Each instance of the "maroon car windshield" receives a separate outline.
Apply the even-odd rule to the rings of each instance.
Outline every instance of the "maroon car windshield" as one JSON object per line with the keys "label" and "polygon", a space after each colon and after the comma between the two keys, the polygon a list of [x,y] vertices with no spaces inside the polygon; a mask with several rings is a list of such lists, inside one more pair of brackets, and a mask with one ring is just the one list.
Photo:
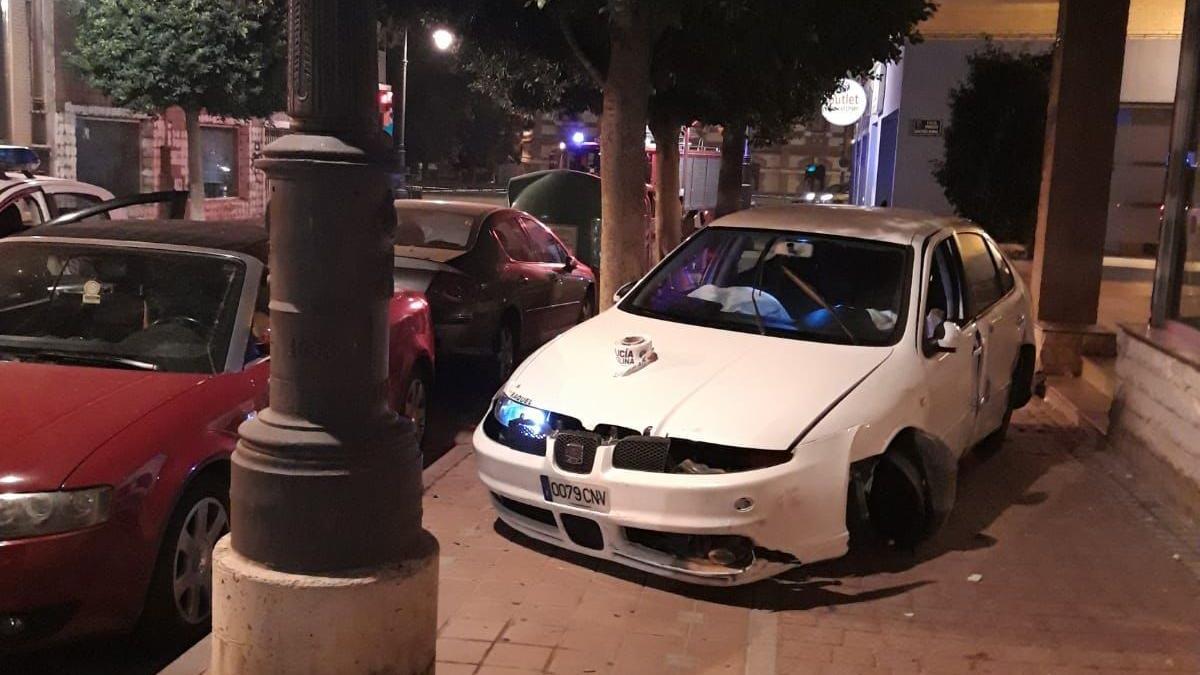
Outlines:
{"label": "maroon car windshield", "polygon": [[239,306],[245,271],[242,261],[218,256],[145,248],[34,241],[10,241],[0,244],[0,358],[103,367],[134,368],[175,372],[216,373],[224,370]]}

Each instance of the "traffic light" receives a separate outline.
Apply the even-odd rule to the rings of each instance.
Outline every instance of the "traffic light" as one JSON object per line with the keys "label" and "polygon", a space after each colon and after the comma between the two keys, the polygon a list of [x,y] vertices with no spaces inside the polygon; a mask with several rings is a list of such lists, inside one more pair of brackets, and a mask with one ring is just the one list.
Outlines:
{"label": "traffic light", "polygon": [[377,99],[381,124],[386,133],[390,135],[394,134],[394,95],[390,85],[380,84]]}

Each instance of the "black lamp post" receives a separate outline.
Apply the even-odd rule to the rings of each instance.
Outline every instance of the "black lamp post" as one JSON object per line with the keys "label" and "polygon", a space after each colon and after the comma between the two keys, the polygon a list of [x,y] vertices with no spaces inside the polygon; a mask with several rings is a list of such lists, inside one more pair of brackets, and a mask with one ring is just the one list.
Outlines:
{"label": "black lamp post", "polygon": [[290,0],[289,11],[288,110],[297,132],[269,144],[259,165],[271,181],[269,207],[272,344],[269,408],[242,425],[232,468],[231,539],[219,545],[214,558],[214,673],[303,672],[421,672],[432,667],[436,604],[437,542],[421,527],[421,457],[410,420],[397,417],[387,402],[388,306],[392,293],[392,232],[395,220],[390,179],[394,157],[376,118],[376,3],[357,0]]}

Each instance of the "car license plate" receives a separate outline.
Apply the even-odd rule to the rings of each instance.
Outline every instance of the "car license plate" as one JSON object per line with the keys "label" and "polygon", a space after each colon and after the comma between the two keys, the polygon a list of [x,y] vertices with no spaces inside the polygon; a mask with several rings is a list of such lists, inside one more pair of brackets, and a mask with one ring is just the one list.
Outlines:
{"label": "car license plate", "polygon": [[541,484],[544,497],[547,502],[566,504],[601,513],[608,513],[610,509],[609,495],[606,489],[594,486],[569,483],[541,475]]}

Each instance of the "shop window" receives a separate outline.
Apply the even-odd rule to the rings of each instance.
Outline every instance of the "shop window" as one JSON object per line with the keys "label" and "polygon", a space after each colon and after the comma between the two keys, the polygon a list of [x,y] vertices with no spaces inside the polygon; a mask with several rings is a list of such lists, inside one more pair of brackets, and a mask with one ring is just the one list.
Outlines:
{"label": "shop window", "polygon": [[135,121],[107,120],[79,117],[76,124],[77,180],[105,188],[118,197],[135,195],[141,192],[140,137],[140,123]]}
{"label": "shop window", "polygon": [[239,197],[238,152],[237,129],[228,127],[203,127],[202,132],[203,162],[203,175],[205,196],[209,198]]}

